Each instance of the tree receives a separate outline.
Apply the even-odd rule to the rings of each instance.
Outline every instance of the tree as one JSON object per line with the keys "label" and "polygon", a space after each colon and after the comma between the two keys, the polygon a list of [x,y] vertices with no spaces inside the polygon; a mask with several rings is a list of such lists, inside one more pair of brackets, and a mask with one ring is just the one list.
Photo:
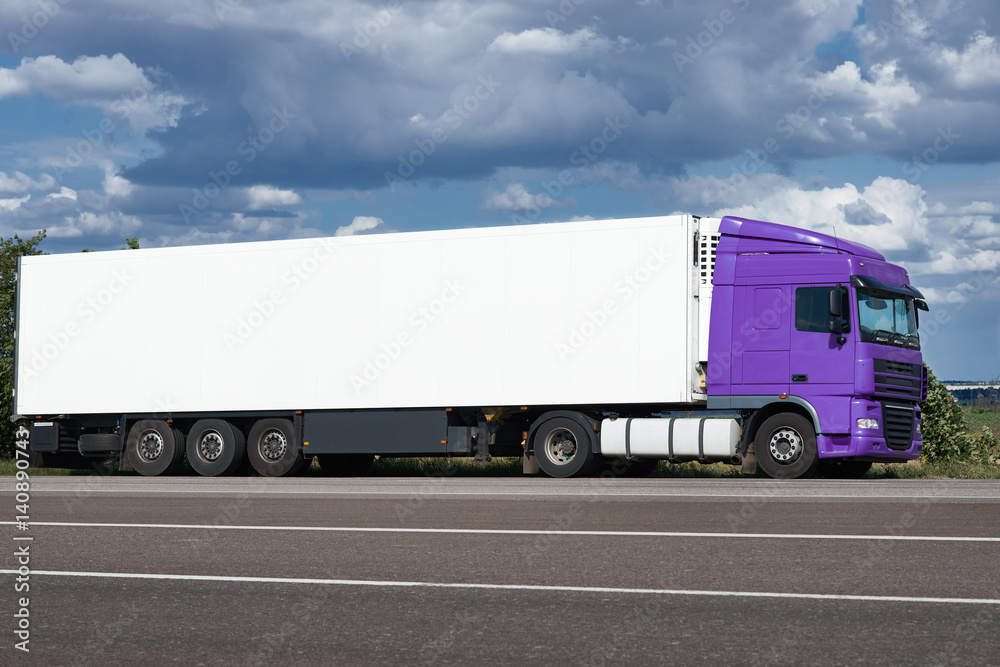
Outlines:
{"label": "tree", "polygon": [[126,245],[121,247],[120,250],[133,249],[139,249],[139,242],[137,237],[128,237],[125,241]]}
{"label": "tree", "polygon": [[14,433],[17,427],[9,418],[13,413],[13,365],[16,297],[17,257],[44,254],[37,247],[46,236],[46,231],[42,230],[30,239],[22,239],[16,234],[11,238],[0,239],[0,458],[12,458],[14,454]]}

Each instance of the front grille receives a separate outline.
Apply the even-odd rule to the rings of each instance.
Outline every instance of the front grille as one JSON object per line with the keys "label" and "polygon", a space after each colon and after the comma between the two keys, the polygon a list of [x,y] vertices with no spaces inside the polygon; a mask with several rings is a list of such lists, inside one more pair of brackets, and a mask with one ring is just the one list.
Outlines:
{"label": "front grille", "polygon": [[874,359],[874,370],[878,373],[889,373],[919,378],[922,378],[922,365],[882,359]]}
{"label": "front grille", "polygon": [[916,400],[920,400],[922,389],[922,381],[919,379],[901,378],[876,374],[875,377],[875,389],[876,393],[897,395],[901,397],[907,397]]}
{"label": "front grille", "polygon": [[894,450],[903,451],[911,447],[913,439],[915,416],[915,411],[913,407],[904,405],[882,402],[883,433],[888,447]]}
{"label": "front grille", "polygon": [[924,397],[923,385],[923,365],[882,359],[874,359],[874,372],[875,394],[892,398],[907,399],[918,401]]}

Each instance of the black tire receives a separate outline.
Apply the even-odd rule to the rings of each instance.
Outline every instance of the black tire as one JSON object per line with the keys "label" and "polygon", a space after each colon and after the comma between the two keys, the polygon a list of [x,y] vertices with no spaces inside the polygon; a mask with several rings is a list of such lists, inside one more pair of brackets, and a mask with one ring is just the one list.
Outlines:
{"label": "black tire", "polygon": [[780,413],[769,418],[760,426],[755,439],[755,451],[758,463],[767,476],[778,479],[797,479],[814,475],[818,465],[818,452],[815,432],[810,421],[796,413]]}
{"label": "black tire", "polygon": [[374,460],[374,454],[318,454],[317,459],[322,470],[327,476],[344,477],[354,477],[366,475],[370,470]]}
{"label": "black tire", "polygon": [[131,427],[126,444],[127,457],[134,470],[145,477],[175,473],[181,468],[184,454],[184,440],[182,434],[162,420],[139,420]]}
{"label": "black tire", "polygon": [[535,432],[532,439],[532,444],[535,457],[542,472],[551,477],[562,478],[587,476],[594,472],[600,463],[600,459],[593,452],[593,439],[589,431],[576,421],[566,417],[556,417],[543,422]]}
{"label": "black tire", "polygon": [[296,437],[292,423],[286,419],[270,418],[260,420],[254,424],[247,440],[247,455],[253,468],[262,476],[273,477],[294,475],[304,470],[308,461],[302,454],[300,445]]}
{"label": "black tire", "polygon": [[660,462],[658,459],[638,459],[610,458],[605,460],[601,467],[601,473],[603,477],[608,472],[611,477],[621,478],[640,478],[647,477],[654,472]]}
{"label": "black tire", "polygon": [[245,457],[245,439],[241,431],[227,421],[215,419],[198,420],[189,431],[186,448],[188,461],[195,472],[203,476],[214,476],[231,475],[239,469]]}
{"label": "black tire", "polygon": [[872,462],[844,460],[830,459],[826,459],[820,461],[817,471],[820,476],[830,479],[858,479],[864,476],[872,466]]}

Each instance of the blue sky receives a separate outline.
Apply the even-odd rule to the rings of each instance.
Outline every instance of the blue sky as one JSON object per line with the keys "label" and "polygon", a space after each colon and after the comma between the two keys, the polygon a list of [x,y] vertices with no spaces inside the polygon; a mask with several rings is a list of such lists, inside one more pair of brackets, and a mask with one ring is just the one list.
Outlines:
{"label": "blue sky", "polygon": [[986,0],[801,0],[767,3],[760,0],[671,1],[531,0],[486,3],[457,0],[395,2],[210,0],[6,0],[0,11],[0,233],[27,235],[47,229],[47,252],[118,248],[126,236],[138,236],[144,247],[347,234],[666,214],[741,215],[801,226],[865,242],[906,267],[933,307],[923,335],[926,358],[940,378],[1000,378],[1000,36],[1000,4]]}

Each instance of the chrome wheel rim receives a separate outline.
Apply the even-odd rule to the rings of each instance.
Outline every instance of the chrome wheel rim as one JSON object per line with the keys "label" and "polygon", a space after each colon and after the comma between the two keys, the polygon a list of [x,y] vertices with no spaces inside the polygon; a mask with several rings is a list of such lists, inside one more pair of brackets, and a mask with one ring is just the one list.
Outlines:
{"label": "chrome wheel rim", "polygon": [[140,437],[138,445],[138,452],[143,460],[150,462],[156,461],[162,455],[164,447],[164,443],[162,435],[157,430],[149,430],[143,432]]}
{"label": "chrome wheel rim", "polygon": [[804,443],[799,433],[793,429],[787,427],[783,427],[773,432],[769,442],[769,448],[771,456],[775,461],[784,464],[794,463],[802,454],[804,450]]}
{"label": "chrome wheel rim", "polygon": [[578,450],[578,444],[574,435],[569,429],[563,428],[556,428],[549,432],[546,438],[543,449],[548,460],[557,465],[567,465],[572,461]]}
{"label": "chrome wheel rim", "polygon": [[213,462],[217,460],[221,455],[223,448],[224,442],[221,434],[216,431],[209,431],[203,434],[198,444],[198,451],[200,456],[206,461]]}
{"label": "chrome wheel rim", "polygon": [[284,455],[287,450],[287,441],[284,435],[278,430],[270,430],[261,437],[259,447],[262,458],[272,462],[280,460]]}

